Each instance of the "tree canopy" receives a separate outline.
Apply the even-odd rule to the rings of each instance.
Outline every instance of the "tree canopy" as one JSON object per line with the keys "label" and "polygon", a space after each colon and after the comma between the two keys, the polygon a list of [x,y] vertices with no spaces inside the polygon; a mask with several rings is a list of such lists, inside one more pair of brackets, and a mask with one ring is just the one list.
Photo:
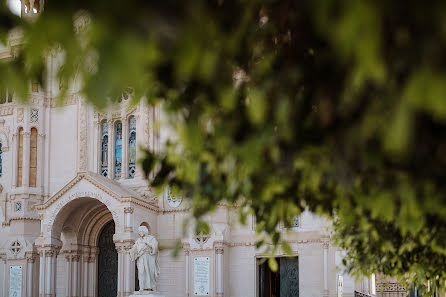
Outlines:
{"label": "tree canopy", "polygon": [[[432,281],[434,286],[445,286],[446,268],[446,143],[446,2],[346,0],[305,1],[279,0],[233,0],[155,1],[80,0],[76,1],[47,1],[43,13],[32,21],[12,15],[3,0],[0,5],[0,36],[5,41],[8,32],[17,26],[22,32],[24,42],[16,58],[0,64],[0,86],[12,89],[22,98],[26,98],[29,80],[44,81],[45,61],[42,57],[51,50],[62,51],[66,57],[58,77],[67,84],[75,75],[83,81],[82,93],[96,106],[105,107],[129,87],[133,87],[135,96],[163,106],[178,137],[171,140],[162,154],[147,153],[142,163],[146,172],[155,171],[152,186],[169,184],[190,199],[194,215],[199,218],[223,201],[239,206],[241,221],[250,213],[255,215],[258,231],[268,234],[273,244],[280,244],[280,236],[276,227],[305,209],[334,218],[335,242],[347,251],[346,265],[353,272],[370,274],[376,272],[399,277],[414,284]],[[73,26],[73,21],[81,15],[89,16],[89,25],[83,28]]]}

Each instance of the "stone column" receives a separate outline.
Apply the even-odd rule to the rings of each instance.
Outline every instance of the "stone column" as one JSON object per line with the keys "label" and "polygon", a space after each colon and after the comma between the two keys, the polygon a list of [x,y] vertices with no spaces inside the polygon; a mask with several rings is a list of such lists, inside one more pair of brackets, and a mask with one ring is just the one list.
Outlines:
{"label": "stone column", "polygon": [[88,291],[89,273],[89,256],[88,254],[83,256],[83,268],[82,273],[83,281],[82,286],[83,290],[82,295],[83,297],[87,297],[88,295]]}
{"label": "stone column", "polygon": [[223,285],[223,272],[224,274],[223,267],[223,258],[224,248],[221,246],[219,246],[215,248],[216,258],[216,296],[218,297],[222,297],[224,296]]}
{"label": "stone column", "polygon": [[80,255],[73,255],[72,260],[72,279],[71,277],[72,283],[72,292],[71,290],[72,297],[79,297],[79,267]]}
{"label": "stone column", "polygon": [[323,246],[324,270],[324,295],[322,296],[327,297],[329,296],[328,283],[328,254],[329,242],[323,242]]}
{"label": "stone column", "polygon": [[123,243],[115,244],[118,251],[118,297],[122,297],[129,296],[134,293],[135,273],[135,268],[134,263],[130,259],[130,255],[126,252],[133,246],[133,242],[127,242]]}
{"label": "stone column", "polygon": [[6,254],[2,253],[1,255],[0,253],[0,297],[7,297],[6,292],[7,288],[6,287],[6,267],[7,269],[6,260]]}
{"label": "stone column", "polygon": [[55,297],[56,289],[56,268],[57,252],[54,248],[49,250],[45,250],[40,253],[41,264],[40,265],[40,274],[41,272],[39,283],[40,284],[39,289],[39,296],[46,297]]}
{"label": "stone column", "polygon": [[125,207],[124,210],[125,219],[124,230],[126,232],[133,232],[133,224],[132,220],[133,216],[133,211],[134,211],[133,207]]}
{"label": "stone column", "polygon": [[94,251],[92,247],[92,252],[90,255],[89,260],[88,258],[89,272],[88,293],[87,297],[92,297],[96,295],[96,287],[97,271],[97,267],[96,263],[97,259],[97,253],[95,249]]}
{"label": "stone column", "polygon": [[129,140],[128,131],[128,121],[127,119],[124,115],[121,120],[122,124],[122,164],[121,179],[128,179],[128,144]]}
{"label": "stone column", "polygon": [[112,118],[107,120],[108,126],[108,173],[107,177],[111,179],[115,178],[114,177],[114,140],[114,130]]}
{"label": "stone column", "polygon": [[35,259],[35,255],[33,254],[28,254],[26,255],[27,263],[27,276],[26,295],[28,297],[34,297],[33,294],[33,276]]}
{"label": "stone column", "polygon": [[98,261],[99,248],[95,247],[91,247],[90,255],[89,260],[90,273],[89,274],[89,296],[93,297],[97,295],[97,282],[98,274],[97,276],[98,270],[97,260]]}
{"label": "stone column", "polygon": [[56,294],[57,280],[56,282],[57,274],[57,257],[58,251],[54,251],[54,254],[52,258],[51,256],[52,272],[52,279],[51,277],[52,290],[53,296],[56,296]]}
{"label": "stone column", "polygon": [[44,297],[45,295],[45,275],[46,257],[45,252],[44,250],[40,250],[39,253],[40,260],[39,267],[39,297]]}
{"label": "stone column", "polygon": [[187,297],[189,296],[189,278],[190,260],[190,245],[188,244],[184,244],[183,247],[185,254],[185,292]]}
{"label": "stone column", "polygon": [[23,132],[23,151],[22,172],[22,186],[25,187],[29,187],[29,175],[30,155],[30,132]]}
{"label": "stone column", "polygon": [[65,286],[66,288],[66,292],[65,290],[66,297],[71,297],[71,291],[72,267],[72,258],[70,254],[66,254],[65,256],[66,262],[66,282]]}

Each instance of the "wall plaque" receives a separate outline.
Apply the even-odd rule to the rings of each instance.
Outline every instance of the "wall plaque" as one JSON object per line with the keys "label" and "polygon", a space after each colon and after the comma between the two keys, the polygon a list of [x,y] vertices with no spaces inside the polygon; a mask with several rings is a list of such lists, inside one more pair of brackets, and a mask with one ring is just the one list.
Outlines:
{"label": "wall plaque", "polygon": [[210,257],[195,257],[194,260],[194,296],[210,296]]}
{"label": "wall plaque", "polygon": [[21,297],[22,295],[22,266],[10,266],[9,283],[10,283],[9,296],[10,297]]}

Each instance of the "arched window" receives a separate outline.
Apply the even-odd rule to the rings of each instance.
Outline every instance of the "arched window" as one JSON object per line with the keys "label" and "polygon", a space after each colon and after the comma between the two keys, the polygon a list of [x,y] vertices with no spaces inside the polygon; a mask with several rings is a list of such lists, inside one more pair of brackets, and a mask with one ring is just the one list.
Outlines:
{"label": "arched window", "polygon": [[19,128],[18,135],[18,158],[17,183],[17,187],[21,187],[22,185],[22,176],[23,156],[23,128]]}
{"label": "arched window", "polygon": [[128,167],[129,178],[134,178],[135,174],[136,153],[136,118],[132,115],[129,119],[129,134],[128,159],[129,169]]}
{"label": "arched window", "polygon": [[101,127],[101,173],[104,177],[108,175],[108,137],[109,139],[108,132],[108,125],[106,121],[103,121]]}
{"label": "arched window", "polygon": [[30,144],[30,158],[29,179],[29,186],[32,187],[36,187],[37,164],[37,131],[36,127],[31,129]]}
{"label": "arched window", "polygon": [[2,175],[2,144],[0,141],[0,178]]}
{"label": "arched window", "polygon": [[122,124],[120,121],[115,124],[115,163],[114,178],[118,180],[121,176],[122,166]]}

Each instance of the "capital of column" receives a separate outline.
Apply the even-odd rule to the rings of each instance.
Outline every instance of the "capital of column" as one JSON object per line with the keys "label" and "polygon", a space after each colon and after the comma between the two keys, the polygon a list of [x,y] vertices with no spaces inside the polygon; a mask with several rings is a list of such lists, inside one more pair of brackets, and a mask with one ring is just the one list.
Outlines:
{"label": "capital of column", "polygon": [[125,253],[132,248],[134,244],[134,240],[126,240],[119,242],[115,242],[116,250],[117,248],[118,253]]}
{"label": "capital of column", "polygon": [[33,253],[26,253],[26,257],[27,263],[34,263],[35,261],[36,256],[37,258],[37,254]]}
{"label": "capital of column", "polygon": [[125,207],[124,209],[124,213],[128,213],[132,214],[134,212],[134,208],[132,207]]}
{"label": "capital of column", "polygon": [[188,255],[190,254],[190,244],[188,243],[183,243],[183,250],[187,256]]}
{"label": "capital of column", "polygon": [[73,254],[71,258],[73,262],[79,262],[81,257],[79,254],[75,254],[74,256]]}
{"label": "capital of column", "polygon": [[223,254],[224,252],[224,247],[215,247],[215,250],[216,254]]}
{"label": "capital of column", "polygon": [[322,244],[324,249],[328,249],[330,244],[329,245],[329,241],[324,241]]}
{"label": "capital of column", "polygon": [[91,256],[88,257],[88,261],[86,262],[91,263],[95,263],[96,259],[96,256],[89,255]]}

